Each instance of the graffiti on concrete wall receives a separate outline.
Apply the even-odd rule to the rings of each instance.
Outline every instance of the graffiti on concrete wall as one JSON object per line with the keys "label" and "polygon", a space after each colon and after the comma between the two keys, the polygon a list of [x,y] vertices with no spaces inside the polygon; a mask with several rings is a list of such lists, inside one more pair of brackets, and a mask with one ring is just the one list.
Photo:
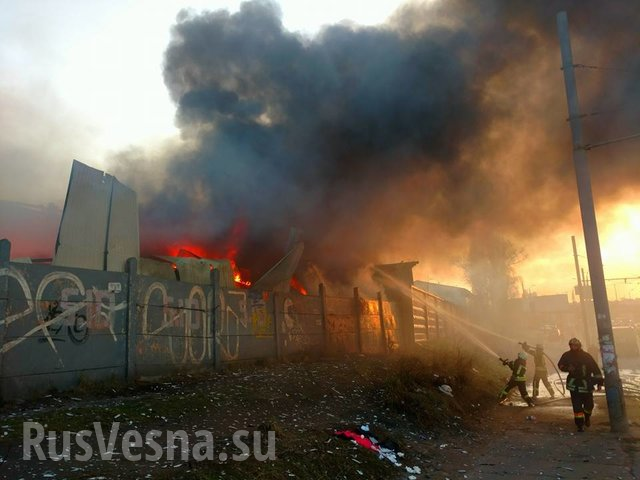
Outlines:
{"label": "graffiti on concrete wall", "polygon": [[[220,307],[219,322],[220,326],[216,338],[223,361],[232,361],[244,358],[253,358],[268,355],[273,349],[274,341],[272,304],[264,297],[262,292],[256,292],[249,290],[230,290],[220,291],[219,300]],[[266,344],[272,344],[271,350],[264,348]]]}
{"label": "graffiti on concrete wall", "polygon": [[206,294],[203,287],[196,285],[192,285],[184,297],[176,299],[169,295],[167,287],[163,282],[155,281],[142,290],[141,298],[140,331],[136,347],[138,355],[143,356],[148,354],[162,357],[168,355],[172,363],[177,365],[192,364],[201,364],[206,358],[212,358],[211,340],[212,336],[212,324],[210,316],[213,295],[211,290]]}
{"label": "graffiti on concrete wall", "polygon": [[219,298],[220,306],[220,327],[217,339],[218,344],[221,350],[222,357],[224,361],[238,360],[240,353],[240,337],[242,330],[246,330],[248,326],[247,303],[247,291],[229,290],[226,293],[221,290]]}
{"label": "graffiti on concrete wall", "polygon": [[38,342],[48,345],[62,363],[56,343],[68,342],[75,345],[83,345],[87,340],[91,331],[108,330],[114,342],[118,341],[114,328],[114,317],[116,312],[126,308],[126,302],[116,303],[116,295],[108,290],[99,289],[94,286],[86,288],[81,279],[75,274],[65,271],[56,271],[46,274],[38,284],[34,294],[23,272],[12,266],[0,269],[0,276],[6,276],[17,284],[17,293],[10,298],[7,316],[0,323],[5,328],[20,326],[21,334],[3,343],[0,349],[0,353],[6,354],[29,338],[38,338]]}
{"label": "graffiti on concrete wall", "polygon": [[282,324],[283,340],[283,344],[285,348],[303,347],[308,337],[305,332],[304,327],[298,318],[298,313],[292,299],[290,298],[285,298],[283,304],[283,320]]}
{"label": "graffiti on concrete wall", "polygon": [[[74,317],[73,324],[66,325],[66,331],[64,328],[65,324],[61,322],[54,325],[50,325],[46,327],[49,332],[52,341],[65,342],[64,333],[66,333],[69,340],[74,343],[79,344],[83,343],[88,339],[89,329],[86,315],[76,313]],[[46,304],[47,314],[44,318],[44,321],[47,322],[54,319],[64,312],[58,300],[50,302],[42,302]],[[38,342],[43,343],[47,342],[47,338],[40,338]]]}
{"label": "graffiti on concrete wall", "polygon": [[268,305],[265,296],[256,294],[250,295],[251,308],[251,326],[253,335],[259,338],[265,338],[273,335],[273,317]]}
{"label": "graffiti on concrete wall", "polygon": [[[360,314],[362,342],[358,341],[353,298],[329,298],[324,309],[320,297],[292,295],[282,296],[247,290],[225,289],[214,290],[212,285],[199,285],[142,276],[130,277],[123,273],[85,270],[39,265],[9,263],[0,267],[0,276],[7,278],[8,300],[0,322],[0,353],[3,357],[2,387],[14,392],[18,384],[37,389],[42,374],[60,374],[47,376],[53,384],[66,388],[88,370],[106,375],[153,374],[170,372],[172,366],[188,367],[211,364],[218,359],[226,362],[254,358],[265,358],[280,353],[310,352],[327,346],[335,352],[356,352],[359,343],[372,352],[383,342],[376,340],[379,330],[375,305],[362,301]],[[385,301],[385,314],[389,343],[393,341],[397,327],[389,306]],[[132,341],[132,352],[128,351],[125,336]],[[128,295],[134,295],[133,306],[127,303]],[[277,324],[280,336],[274,332]]]}
{"label": "graffiti on concrete wall", "polygon": [[[181,283],[155,281],[145,286],[141,284],[139,300],[140,318],[141,325],[136,350],[140,359],[148,363],[154,358],[159,364],[167,361],[175,365],[196,365],[213,360],[215,341],[223,361],[231,361],[239,359],[243,342],[251,338],[261,339],[273,337],[273,315],[266,301],[261,295],[253,295],[246,290],[218,290],[216,306],[217,332],[214,332],[214,305],[213,290],[208,286],[193,285]],[[180,295],[184,298],[175,298]]]}
{"label": "graffiti on concrete wall", "polygon": [[290,353],[318,348],[324,342],[321,317],[319,297],[306,296],[304,297],[292,297],[288,296],[283,299],[282,304],[280,316],[280,325],[282,336],[282,343],[285,353]]}

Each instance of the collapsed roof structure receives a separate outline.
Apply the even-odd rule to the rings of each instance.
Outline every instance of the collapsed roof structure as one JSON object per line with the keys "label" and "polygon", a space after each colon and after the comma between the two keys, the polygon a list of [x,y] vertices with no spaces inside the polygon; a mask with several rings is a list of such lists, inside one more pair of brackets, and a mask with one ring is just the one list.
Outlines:
{"label": "collapsed roof structure", "polygon": [[160,255],[140,259],[140,240],[137,193],[119,181],[113,176],[74,159],[52,262],[52,265],[119,272],[123,272],[128,258],[138,258],[139,274],[194,283],[209,283],[211,270],[219,270],[221,286],[228,288],[239,287],[285,292],[289,291],[292,278],[305,248],[299,231],[293,228],[284,256],[256,282],[252,283],[242,279],[233,259],[221,258],[213,259],[200,257],[192,252],[185,251],[177,256]]}

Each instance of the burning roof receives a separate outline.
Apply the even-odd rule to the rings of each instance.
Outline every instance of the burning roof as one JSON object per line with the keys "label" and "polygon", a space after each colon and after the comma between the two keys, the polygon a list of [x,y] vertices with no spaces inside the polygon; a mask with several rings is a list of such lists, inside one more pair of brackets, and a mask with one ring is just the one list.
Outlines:
{"label": "burning roof", "polygon": [[[112,176],[74,160],[67,195],[60,225],[53,264],[62,266],[115,271],[124,271],[127,258],[139,258],[138,210],[136,193]],[[221,287],[230,288],[250,288],[252,284],[248,271],[238,267],[235,258],[239,250],[232,239],[222,248],[205,248],[194,245],[165,247],[171,254],[165,255],[161,253],[140,259],[138,273],[193,283],[209,283],[211,270],[220,270]],[[288,291],[292,283],[298,292],[305,290],[293,276],[303,250],[303,244],[296,231],[283,258],[261,278],[256,283],[256,288],[265,290]],[[222,252],[218,256],[214,252]]]}

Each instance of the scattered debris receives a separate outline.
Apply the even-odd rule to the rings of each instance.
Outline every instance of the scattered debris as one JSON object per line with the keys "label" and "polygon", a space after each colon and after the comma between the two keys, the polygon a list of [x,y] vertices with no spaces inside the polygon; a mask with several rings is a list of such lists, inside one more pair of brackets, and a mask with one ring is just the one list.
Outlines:
{"label": "scattered debris", "polygon": [[[367,423],[355,430],[345,430],[335,431],[334,433],[337,437],[348,439],[361,446],[378,454],[380,459],[385,459],[397,467],[403,467],[398,459],[404,457],[404,453],[400,452],[398,446],[395,442],[388,440],[381,442],[371,433],[371,429]],[[419,473],[420,467],[406,467],[407,469],[411,468],[413,470],[408,473]]]}
{"label": "scattered debris", "polygon": [[336,431],[335,435],[339,437],[349,439],[361,446],[377,453],[380,449],[377,444],[377,440],[365,437],[364,435],[353,431],[347,430],[340,431]]}
{"label": "scattered debris", "polygon": [[453,397],[453,392],[452,388],[448,385],[447,384],[443,384],[438,387],[438,390],[448,396]]}

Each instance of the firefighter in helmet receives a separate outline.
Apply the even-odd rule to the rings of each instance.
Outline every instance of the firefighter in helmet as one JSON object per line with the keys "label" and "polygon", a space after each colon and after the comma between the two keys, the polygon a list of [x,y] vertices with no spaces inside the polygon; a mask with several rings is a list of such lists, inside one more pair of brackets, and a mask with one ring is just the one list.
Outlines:
{"label": "firefighter in helmet", "polygon": [[507,397],[509,391],[516,387],[518,387],[521,397],[532,408],[534,404],[526,389],[526,368],[527,354],[523,351],[518,353],[516,360],[512,361],[506,360],[501,358],[502,364],[511,368],[512,374],[508,382],[500,393],[498,399],[499,402],[503,402]]}
{"label": "firefighter in helmet", "polygon": [[555,396],[555,394],[551,384],[548,379],[548,373],[545,358],[544,349],[542,344],[536,344],[535,349],[528,345],[526,341],[521,344],[524,351],[529,354],[533,355],[535,368],[532,386],[533,386],[533,392],[532,396],[535,403],[539,395],[539,385],[541,380],[549,393],[552,400]]}
{"label": "firefighter in helmet", "polygon": [[570,350],[563,354],[558,363],[558,367],[562,372],[569,372],[566,381],[567,388],[570,392],[574,416],[575,423],[579,432],[584,431],[584,427],[590,426],[590,418],[594,407],[593,394],[594,384],[600,390],[604,382],[601,372],[594,358],[588,353],[582,350],[581,342],[576,338],[572,338],[569,342]]}

